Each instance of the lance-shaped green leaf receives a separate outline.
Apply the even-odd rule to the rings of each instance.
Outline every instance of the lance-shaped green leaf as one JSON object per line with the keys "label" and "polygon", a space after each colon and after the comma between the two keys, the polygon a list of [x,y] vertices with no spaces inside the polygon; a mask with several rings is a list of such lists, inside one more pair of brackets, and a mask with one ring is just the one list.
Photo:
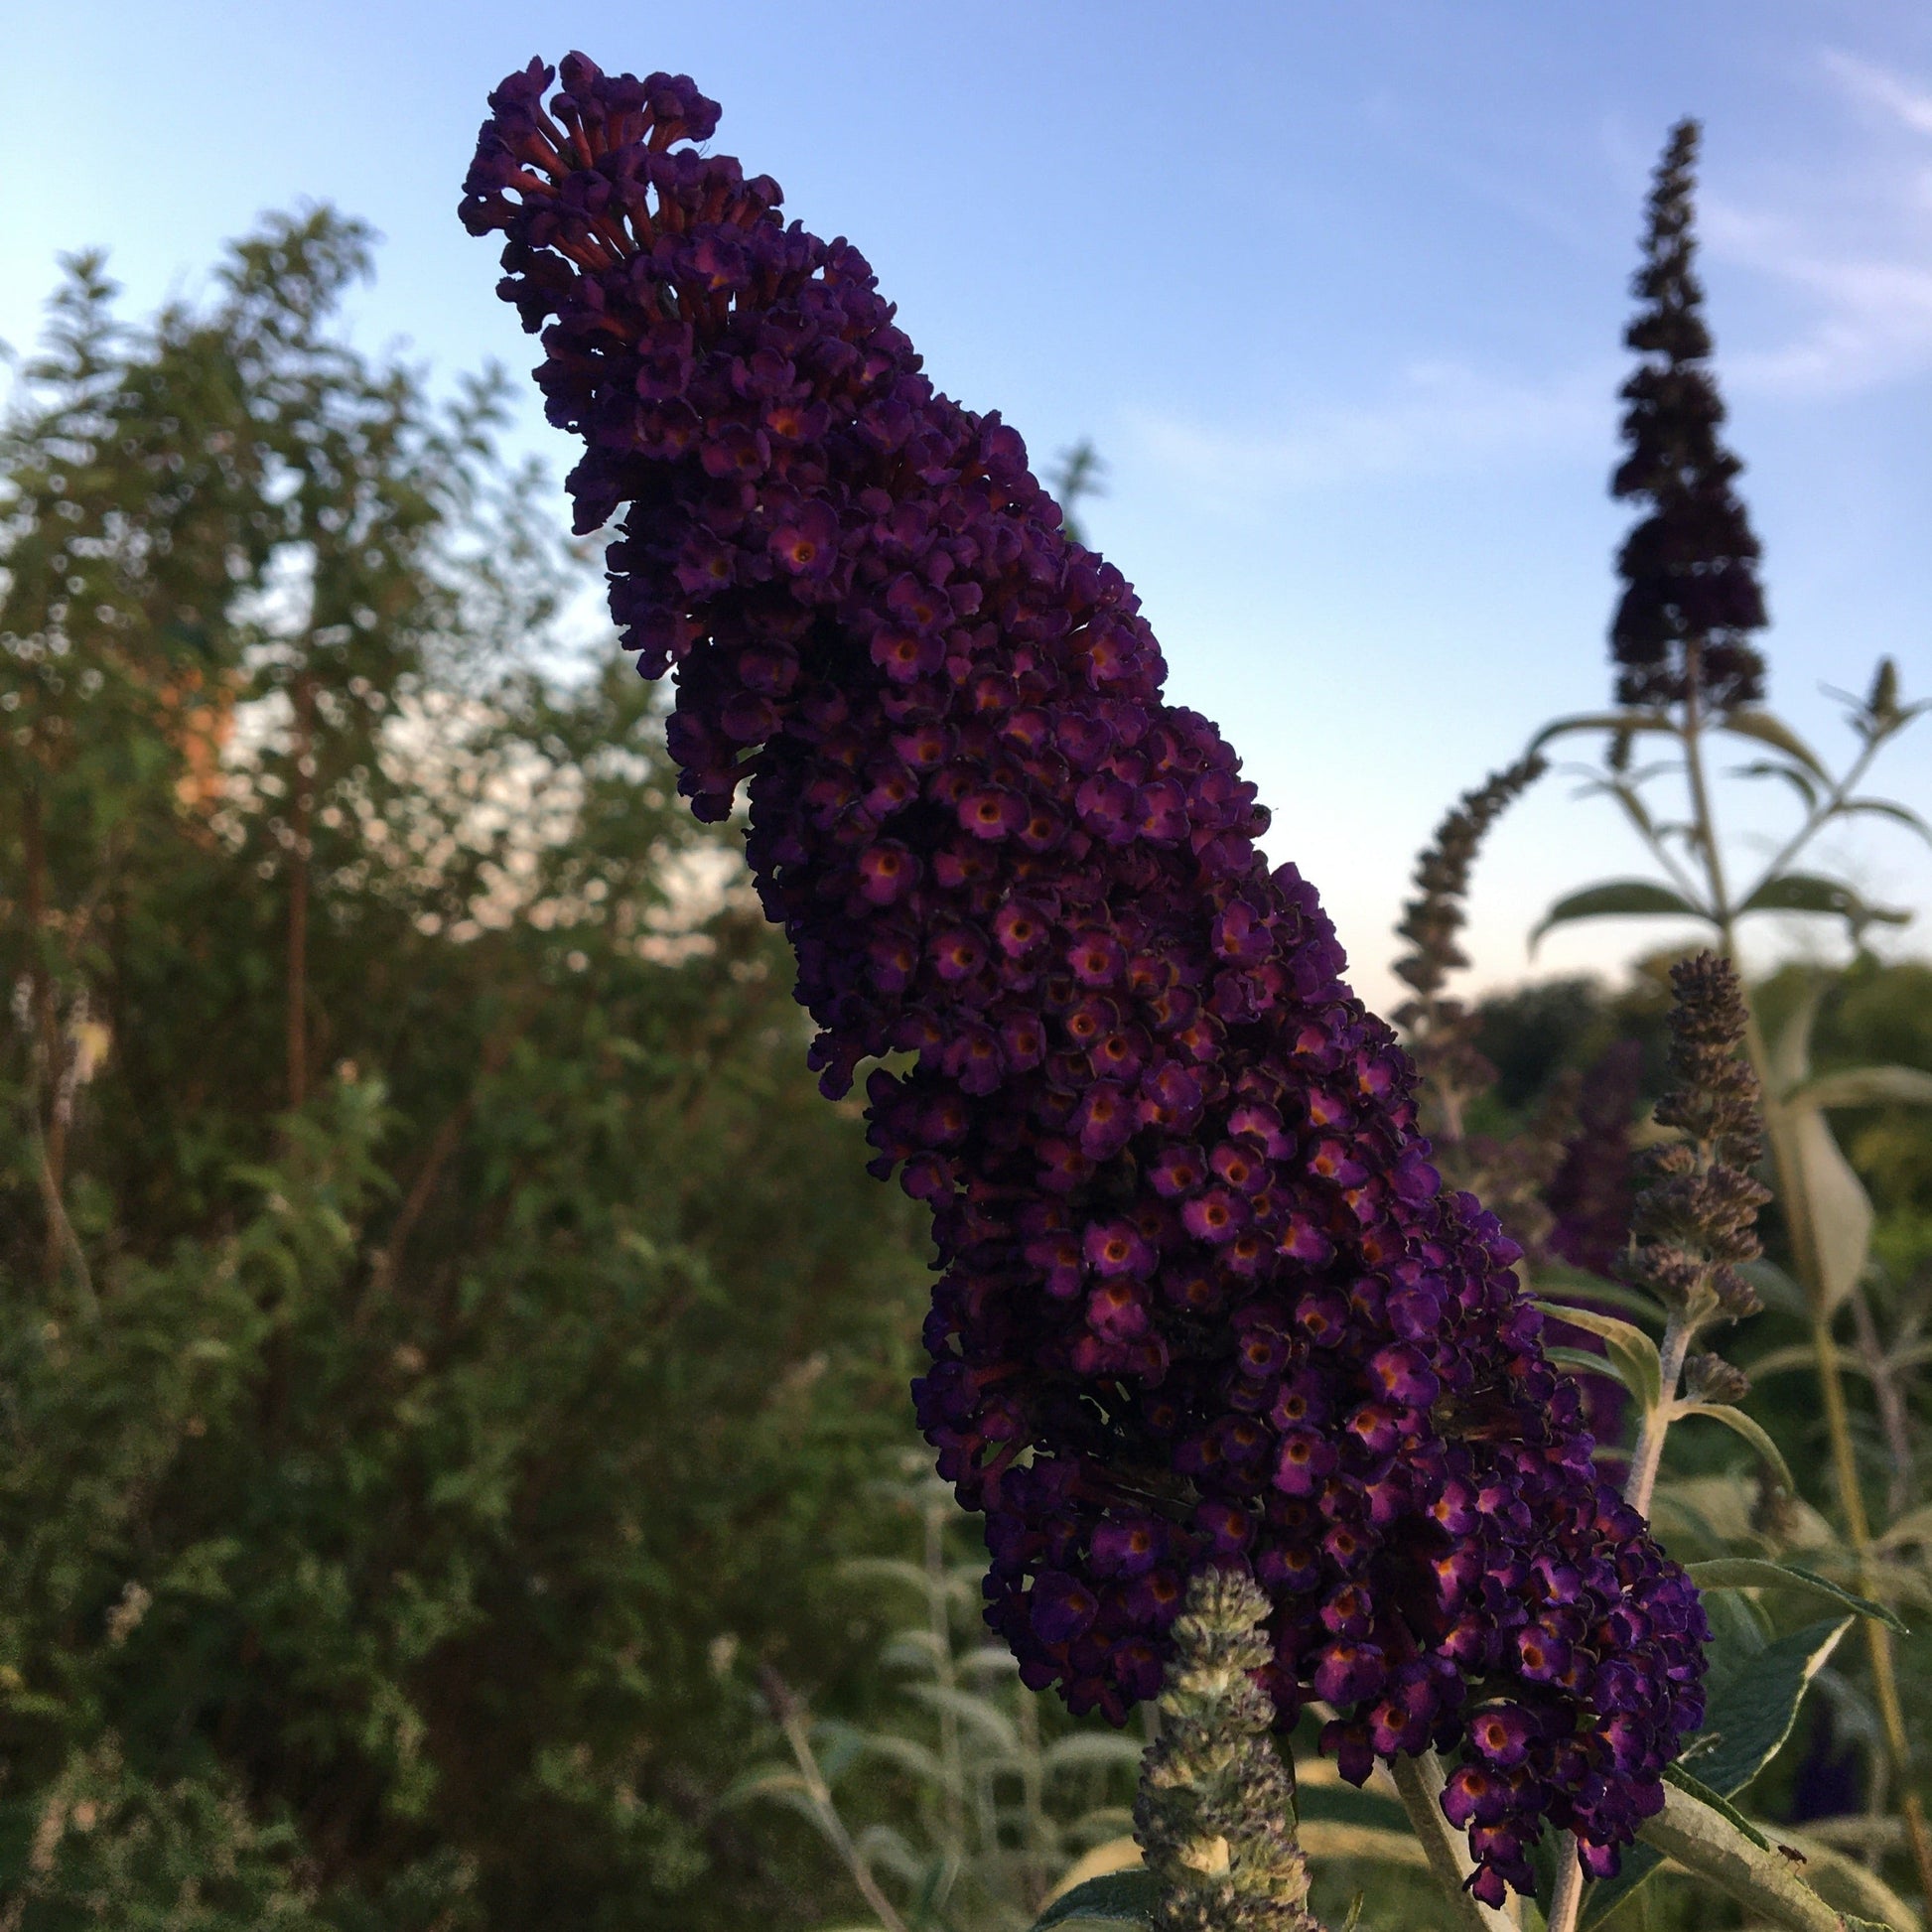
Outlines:
{"label": "lance-shaped green leaf", "polygon": [[1534,1305],[1544,1313],[1596,1335],[1604,1341],[1626,1387],[1649,1409],[1662,1401],[1662,1366],[1656,1343],[1633,1324],[1597,1311],[1540,1301]]}
{"label": "lance-shaped green leaf", "polygon": [[1666,1765],[1663,1774],[1665,1780],[1722,1815],[1761,1849],[1770,1850],[1769,1841],[1725,1797],[1708,1786],[1678,1763]]}
{"label": "lance-shaped green leaf", "polygon": [[1335,1821],[1314,1820],[1302,1822],[1297,1834],[1302,1850],[1316,1869],[1341,1861],[1377,1863],[1429,1870],[1427,1854],[1405,1825],[1396,1831]]}
{"label": "lance-shaped green leaf", "polygon": [[[1698,1780],[1726,1801],[1744,1789],[1790,1737],[1806,1690],[1855,1620],[1847,1616],[1818,1622],[1747,1655],[1713,1688],[1702,1728],[1688,1750]],[[1590,1886],[1583,1918],[1586,1928],[1597,1924],[1655,1871],[1660,1854],[1680,1856],[1645,1830],[1640,1835],[1648,1842],[1625,1853],[1618,1875]],[[1702,1864],[1692,1868],[1711,1874]]]}
{"label": "lance-shaped green leaf", "polygon": [[1712,1691],[1700,1736],[1714,1736],[1717,1742],[1695,1759],[1699,1777],[1725,1797],[1735,1797],[1777,1753],[1792,1732],[1804,1694],[1852,1624],[1852,1616],[1824,1619],[1773,1641],[1748,1658]]}
{"label": "lance-shaped green leaf", "polygon": [[1556,926],[1588,918],[1611,916],[1678,916],[1709,921],[1709,913],[1670,889],[1649,880],[1610,881],[1568,896],[1552,905],[1530,935],[1530,947],[1533,952],[1543,936]]}
{"label": "lance-shaped green leaf", "polygon": [[1676,1412],[1683,1417],[1705,1417],[1723,1424],[1752,1447],[1761,1460],[1775,1475],[1787,1494],[1795,1496],[1798,1489],[1779,1447],[1760,1424],[1740,1410],[1728,1404],[1698,1402],[1686,1402]]}
{"label": "lance-shaped green leaf", "polygon": [[1817,1252],[1820,1293],[1826,1317],[1840,1308],[1864,1272],[1875,1217],[1867,1191],[1844,1155],[1821,1110],[1808,1106],[1778,1108],[1771,1118],[1772,1132],[1786,1141],[1789,1169],[1798,1175]]}
{"label": "lance-shaped green leaf", "polygon": [[1757,1588],[1776,1588],[1817,1598],[1880,1622],[1900,1634],[1907,1634],[1906,1626],[1893,1612],[1881,1604],[1855,1593],[1803,1567],[1759,1558],[1729,1557],[1689,1564],[1686,1572],[1700,1590]]}
{"label": "lance-shaped green leaf", "polygon": [[1054,1740],[1041,1752],[1040,1765],[1048,1775],[1063,1771],[1119,1769],[1132,1770],[1138,1765],[1144,1749],[1143,1743],[1135,1737],[1109,1731],[1074,1731]]}
{"label": "lance-shaped green leaf", "polygon": [[1868,1194],[1839,1147],[1821,1108],[1798,1098],[1811,1082],[1811,1035],[1825,983],[1816,979],[1770,1044],[1771,1103],[1766,1110],[1767,1125],[1779,1151],[1781,1168],[1797,1178],[1803,1220],[1815,1249],[1816,1276],[1807,1289],[1819,1304],[1814,1311],[1828,1317],[1841,1306],[1861,1278],[1866,1262],[1874,1216]]}
{"label": "lance-shaped green leaf", "polygon": [[1789,1107],[1808,1106],[1824,1109],[1859,1107],[1892,1104],[1932,1105],[1932,1071],[1900,1065],[1881,1065],[1836,1071],[1808,1080],[1785,1098]]}
{"label": "lance-shaped green leaf", "polygon": [[1141,1867],[1089,1879],[1056,1899],[1036,1918],[1032,1932],[1047,1932],[1047,1928],[1092,1923],[1148,1925],[1160,1894],[1156,1875]]}
{"label": "lance-shaped green leaf", "polygon": [[1296,1804],[1298,1831],[1305,1833],[1313,1823],[1408,1836],[1406,1814],[1398,1801],[1375,1788],[1356,1789],[1338,1780],[1332,1783],[1312,1783],[1305,1780],[1297,1785]]}
{"label": "lance-shaped green leaf", "polygon": [[1640,1403],[1644,1400],[1642,1387],[1632,1387],[1632,1379],[1622,1364],[1609,1355],[1594,1355],[1585,1350],[1556,1345],[1545,1345],[1545,1358],[1554,1366],[1564,1369],[1574,1375],[1597,1376],[1615,1381]]}
{"label": "lance-shaped green leaf", "polygon": [[1716,721],[1720,730],[1771,747],[1791,759],[1828,786],[1832,783],[1831,772],[1798,734],[1771,713],[1753,710],[1735,710]]}
{"label": "lance-shaped green leaf", "polygon": [[1602,731],[1633,735],[1657,733],[1676,735],[1677,726],[1668,712],[1655,709],[1633,709],[1574,715],[1556,720],[1542,729],[1531,742],[1526,756],[1532,756],[1557,738],[1587,731]]}
{"label": "lance-shaped green leaf", "polygon": [[1789,763],[1775,759],[1758,759],[1738,768],[1735,775],[1747,777],[1779,777],[1797,790],[1808,810],[1815,810],[1818,803],[1818,790],[1813,778],[1803,770]]}
{"label": "lance-shaped green leaf", "polygon": [[1869,905],[1856,891],[1843,882],[1812,874],[1786,873],[1764,881],[1737,909],[1740,914],[1758,912],[1799,912],[1841,916],[1856,929],[1871,923],[1906,924],[1913,915],[1907,910]]}
{"label": "lance-shaped green leaf", "polygon": [[1932,844],[1932,829],[1921,816],[1903,805],[1894,801],[1872,798],[1850,798],[1836,805],[1827,816],[1852,816],[1862,814],[1883,816],[1905,825]]}
{"label": "lance-shaped green leaf", "polygon": [[1744,1905],[1749,1913],[1795,1932],[1842,1932],[1842,1916],[1801,1880],[1794,1863],[1741,1821],[1730,1807],[1718,1808],[1675,1783],[1666,1782],[1664,1809],[1638,1829],[1644,1842]]}

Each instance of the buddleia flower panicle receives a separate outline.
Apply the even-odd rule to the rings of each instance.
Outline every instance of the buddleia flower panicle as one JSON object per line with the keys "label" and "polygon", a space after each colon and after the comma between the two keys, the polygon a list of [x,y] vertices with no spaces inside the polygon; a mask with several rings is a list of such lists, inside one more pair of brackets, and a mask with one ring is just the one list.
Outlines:
{"label": "buddleia flower panicle", "polygon": [[1685,1311],[1695,1325],[1721,1315],[1734,1319],[1760,1307],[1755,1291],[1737,1269],[1762,1251],[1755,1229],[1756,1212],[1772,1196],[1751,1173],[1763,1156],[1761,1110],[1757,1078],[1739,1051],[1747,1026],[1741,986],[1730,960],[1708,951],[1673,965],[1670,1066],[1678,1082],[1654,1110],[1659,1123],[1683,1136],[1649,1152],[1647,1180],[1636,1206],[1628,1274],[1671,1308]]}
{"label": "buddleia flower panicle", "polygon": [[1419,856],[1414,877],[1417,897],[1407,902],[1396,933],[1414,948],[1394,961],[1393,971],[1418,995],[1395,1010],[1395,1023],[1410,1033],[1410,1050],[1426,1083],[1441,1093],[1441,1104],[1453,1108],[1457,1097],[1485,1090],[1496,1075],[1474,1046],[1475,1017],[1459,1002],[1443,997],[1450,974],[1469,965],[1456,937],[1466,922],[1470,872],[1481,843],[1500,815],[1547,770],[1547,760],[1533,754],[1463,794],[1437,827],[1430,845]]}
{"label": "buddleia flower panicle", "polygon": [[1161,1882],[1163,1893],[1151,1919],[1156,1932],[1320,1932],[1305,1908],[1310,1882],[1305,1860],[1294,1838],[1294,1789],[1268,1734],[1274,1720],[1273,1702],[1254,1680],[1273,1660],[1266,1629],[1274,1605],[1243,1568],[1209,1567],[1193,1576],[1172,1633],[1172,1649],[1160,1698],[1161,1733],[1144,1755],[1134,1817],[1145,1863]]}
{"label": "buddleia flower panicle", "polygon": [[1413,1068],[1339,979],[1344,957],[1311,885],[1255,849],[1268,817],[1215,727],[1164,698],[1161,650],[1121,573],[1067,536],[1013,428],[937,394],[856,248],[782,222],[776,184],[687,144],[709,139],[718,111],[684,76],[610,76],[573,55],[560,77],[536,63],[495,91],[462,205],[469,226],[507,235],[501,291],[541,339],[548,416],[587,444],[570,482],[581,531],[620,518],[609,558],[612,612],[648,677],[677,668],[667,743],[695,812],[719,821],[748,795],[747,855],[765,909],[791,941],[825,1092],[864,1082],[875,1169],[931,1208],[938,1265],[916,1415],[962,1504],[986,1513],[988,1621],[1015,1649],[1024,1682],[1115,1720],[1160,1691],[1190,1577],[1244,1563],[1271,1601],[1262,1683],[1284,1725],[1312,1697],[1336,1709],[1324,1741],[1358,1783],[1380,1753],[1461,1750],[1445,1806],[1469,1831],[1483,1896],[1532,1883],[1527,1852],[1546,1820],[1576,1830],[1598,1870],[1661,1801],[1661,1767],[1703,1711],[1697,1593],[1594,1473],[1575,1386],[1549,1366],[1509,1268],[1518,1252],[1471,1196],[1445,1192],[1414,1122]]}
{"label": "buddleia flower panicle", "polygon": [[1743,466],[1720,438],[1725,412],[1711,365],[1714,342],[1703,318],[1704,291],[1695,273],[1694,191],[1700,124],[1687,118],[1674,128],[1650,195],[1644,260],[1632,287],[1643,305],[1627,329],[1624,342],[1643,358],[1623,388],[1625,457],[1612,479],[1612,495],[1647,503],[1649,512],[1631,529],[1617,559],[1624,590],[1610,632],[1619,703],[1650,706],[1683,703],[1695,689],[1703,706],[1720,713],[1763,699],[1765,665],[1750,636],[1769,621],[1756,569],[1762,551],[1733,483]]}

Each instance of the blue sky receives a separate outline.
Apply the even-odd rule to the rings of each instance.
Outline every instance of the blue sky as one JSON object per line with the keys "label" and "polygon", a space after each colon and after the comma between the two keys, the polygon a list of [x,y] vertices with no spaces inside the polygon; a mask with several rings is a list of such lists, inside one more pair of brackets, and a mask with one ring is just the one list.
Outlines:
{"label": "blue sky", "polygon": [[[460,231],[452,210],[486,89],[510,67],[579,47],[608,68],[686,69],[726,107],[717,145],[783,182],[792,214],[864,247],[942,388],[1019,426],[1040,464],[1086,434],[1110,463],[1110,494],[1088,516],[1097,543],[1136,581],[1169,653],[1174,694],[1222,721],[1277,814],[1270,852],[1298,861],[1330,901],[1363,991],[1379,1003],[1411,856],[1450,796],[1514,755],[1541,719],[1600,702],[1612,552],[1626,517],[1605,495],[1641,195],[1667,126],[1684,111],[1707,122],[1702,218],[1710,309],[1747,495],[1766,549],[1775,703],[1834,754],[1847,742],[1820,684],[1862,686],[1877,651],[1898,656],[1910,690],[1932,690],[1932,12],[1918,0],[1633,0],[1608,8],[1517,0],[1276,0],[1276,4],[944,4],[750,0],[677,9],[594,0],[170,5],[94,0],[15,14],[0,88],[0,340],[31,343],[57,251],[98,242],[140,307],[183,288],[259,209],[319,197],[370,218],[387,238],[355,327],[453,369],[492,356],[523,369],[531,347],[493,296],[493,253]],[[1637,856],[1606,811],[1550,782],[1495,837],[1474,897],[1477,980],[1522,978],[1525,930],[1545,900],[1582,877],[1631,871]],[[1829,848],[1874,895],[1932,911],[1932,858],[1900,836],[1860,835]],[[1622,924],[1553,938],[1539,969],[1612,964],[1664,930]],[[1892,758],[1888,787],[1932,816],[1932,728]],[[531,413],[526,435],[561,472],[569,454]]]}

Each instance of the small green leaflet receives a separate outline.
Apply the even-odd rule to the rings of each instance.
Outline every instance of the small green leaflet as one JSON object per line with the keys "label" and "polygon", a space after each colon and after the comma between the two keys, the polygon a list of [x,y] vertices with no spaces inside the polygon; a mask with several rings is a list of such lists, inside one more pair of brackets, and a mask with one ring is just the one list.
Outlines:
{"label": "small green leaflet", "polygon": [[1792,872],[1764,881],[1737,909],[1741,913],[1768,911],[1791,911],[1842,916],[1857,929],[1870,923],[1905,924],[1912,915],[1906,910],[1868,905],[1849,885],[1815,875]]}
{"label": "small green leaflet", "polygon": [[1542,729],[1531,742],[1528,753],[1534,755],[1554,739],[1577,732],[1602,730],[1615,734],[1664,733],[1677,736],[1677,724],[1667,711],[1654,709],[1631,708],[1612,712],[1575,715],[1557,720]]}
{"label": "small green leaflet", "polygon": [[1154,1874],[1142,1867],[1090,1878],[1052,1902],[1034,1924],[1032,1932],[1043,1932],[1054,1926],[1096,1922],[1148,1925],[1160,1891]]}
{"label": "small green leaflet", "polygon": [[1759,1848],[1768,1851],[1770,1847],[1769,1842],[1729,1801],[1677,1764],[1666,1765],[1663,1775],[1665,1779],[1716,1811]]}
{"label": "small green leaflet", "polygon": [[1932,1071],[1899,1065],[1878,1065],[1833,1072],[1815,1078],[1783,1097],[1786,1107],[1806,1106],[1823,1109],[1900,1104],[1932,1105]]}
{"label": "small green leaflet", "polygon": [[1798,1492],[1795,1481],[1780,1449],[1762,1426],[1738,1409],[1728,1404],[1687,1402],[1680,1405],[1678,1412],[1683,1417],[1705,1417],[1722,1423],[1749,1444],[1764,1464],[1773,1472],[1788,1494],[1795,1496]]}
{"label": "small green leaflet", "polygon": [[1764,1587],[1784,1589],[1813,1596],[1879,1621],[1900,1634],[1908,1634],[1905,1624],[1887,1607],[1848,1590],[1802,1567],[1755,1558],[1723,1558],[1687,1565],[1687,1573],[1700,1589]]}
{"label": "small green leaflet", "polygon": [[1655,1408],[1662,1398],[1662,1370],[1656,1342],[1633,1324],[1596,1311],[1538,1300],[1534,1304],[1543,1313],[1601,1337],[1618,1368],[1619,1377],[1646,1408]]}
{"label": "small green leaflet", "polygon": [[1831,774],[1816,754],[1795,732],[1772,714],[1760,711],[1734,710],[1716,720],[1719,729],[1771,747],[1792,759],[1815,777],[1830,785]]}
{"label": "small green leaflet", "polygon": [[1533,953],[1541,938],[1555,926],[1581,919],[1603,916],[1668,915],[1709,921],[1709,913],[1668,888],[1647,880],[1609,881],[1566,897],[1554,904],[1530,934],[1530,948]]}

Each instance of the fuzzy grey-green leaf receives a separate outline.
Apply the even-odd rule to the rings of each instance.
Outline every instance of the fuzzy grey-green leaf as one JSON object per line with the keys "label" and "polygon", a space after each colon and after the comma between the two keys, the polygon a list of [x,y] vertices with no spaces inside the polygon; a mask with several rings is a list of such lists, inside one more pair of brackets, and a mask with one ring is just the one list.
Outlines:
{"label": "fuzzy grey-green leaf", "polygon": [[1049,1927],[1094,1922],[1148,1925],[1159,1894],[1155,1875],[1145,1869],[1132,1869],[1089,1879],[1053,1901],[1035,1921],[1032,1932],[1046,1932]]}
{"label": "fuzzy grey-green leaf", "polygon": [[1758,1558],[1737,1557],[1716,1559],[1687,1565],[1687,1574],[1700,1589],[1766,1587],[1782,1589],[1832,1602],[1883,1623],[1900,1634],[1906,1634],[1906,1627],[1894,1613],[1881,1604],[1852,1592],[1802,1567]]}
{"label": "fuzzy grey-green leaf", "polygon": [[1719,728],[1732,735],[1744,737],[1773,748],[1792,759],[1818,779],[1830,784],[1831,774],[1817,755],[1788,725],[1767,711],[1732,710],[1717,721]]}
{"label": "fuzzy grey-green leaf", "polygon": [[1565,897],[1550,907],[1529,937],[1532,952],[1546,933],[1558,925],[1583,919],[1607,916],[1676,916],[1708,920],[1710,914],[1668,888],[1646,880],[1609,881]]}
{"label": "fuzzy grey-green leaf", "polygon": [[1798,1493],[1795,1481],[1783,1454],[1775,1442],[1759,1423],[1730,1404],[1695,1402],[1685,1402],[1677,1412],[1685,1417],[1704,1417],[1722,1423],[1748,1444],[1777,1478],[1788,1494],[1794,1496]]}
{"label": "fuzzy grey-green leaf", "polygon": [[1932,1105],[1932,1071],[1900,1065],[1878,1065],[1836,1071],[1816,1077],[1786,1096],[1786,1105],[1824,1109],[1897,1104]]}

